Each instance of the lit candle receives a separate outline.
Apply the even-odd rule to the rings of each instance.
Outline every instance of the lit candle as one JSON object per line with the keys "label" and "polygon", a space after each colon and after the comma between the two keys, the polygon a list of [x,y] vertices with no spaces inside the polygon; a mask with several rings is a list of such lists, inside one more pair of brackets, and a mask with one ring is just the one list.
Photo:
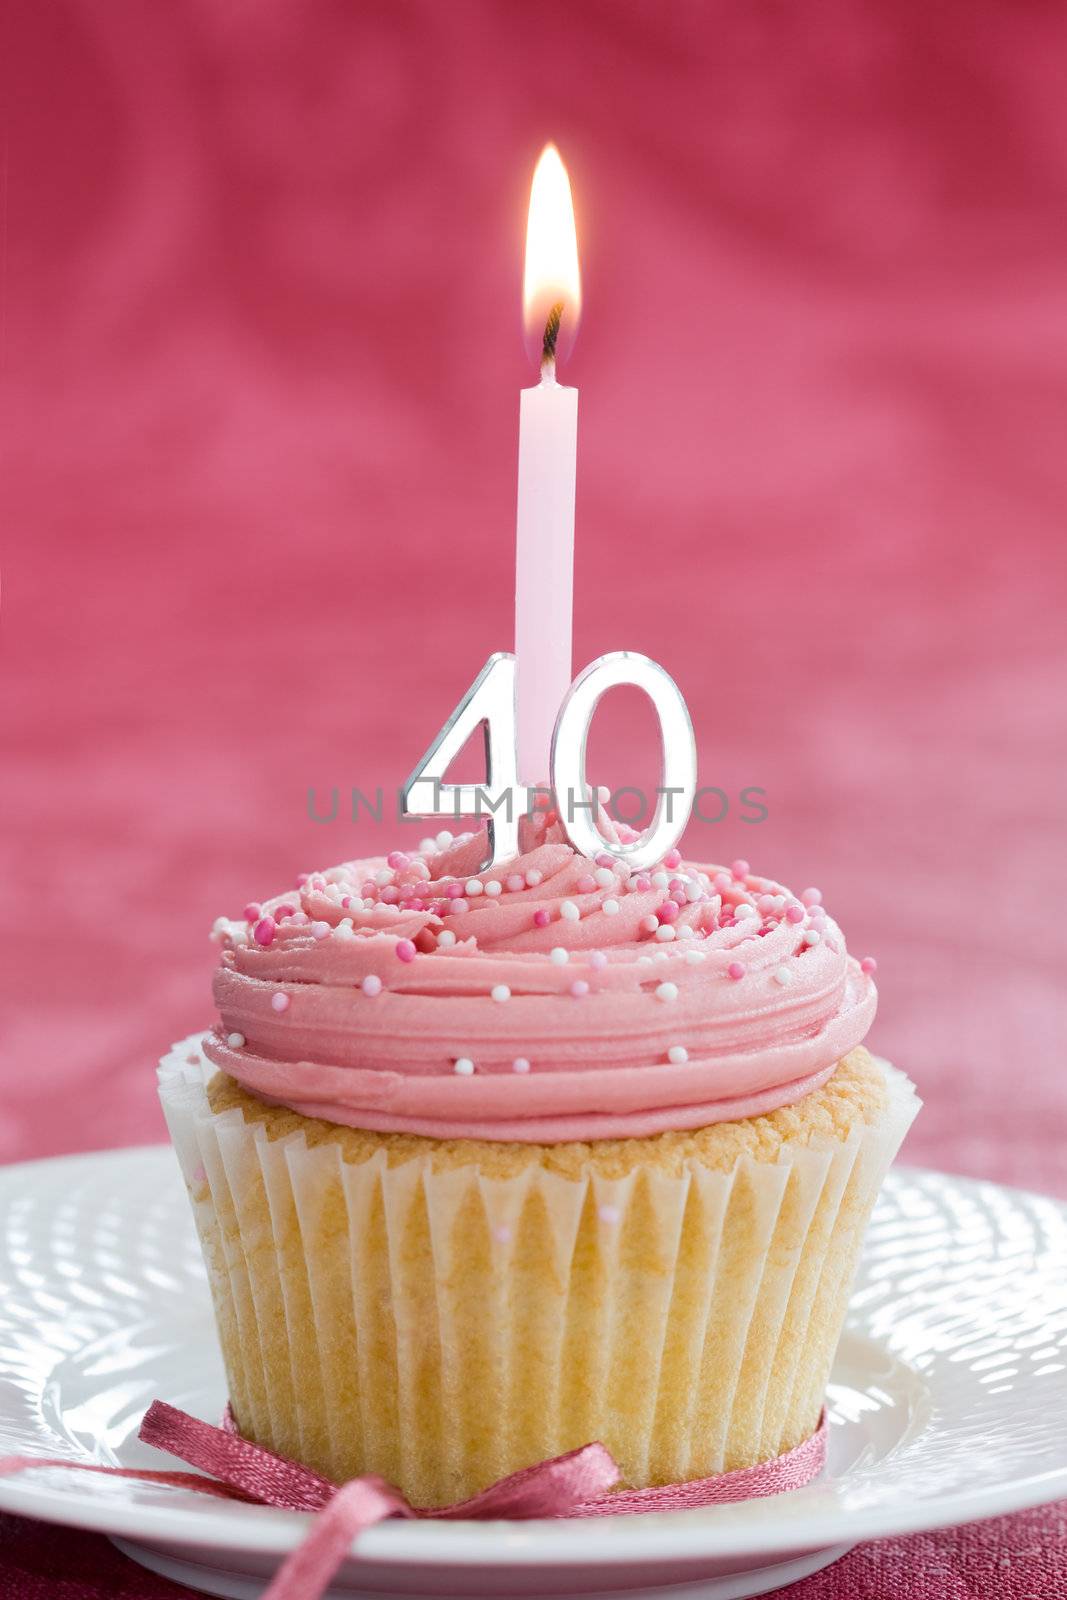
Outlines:
{"label": "lit candle", "polygon": [[550,744],[555,718],[571,683],[573,559],[578,390],[557,383],[557,358],[574,340],[580,308],[580,282],[574,217],[568,176],[555,146],[548,144],[541,156],[533,178],[528,219],[524,281],[525,330],[540,360],[541,383],[521,392],[516,557],[516,676],[518,775],[527,786],[544,782],[548,776]]}

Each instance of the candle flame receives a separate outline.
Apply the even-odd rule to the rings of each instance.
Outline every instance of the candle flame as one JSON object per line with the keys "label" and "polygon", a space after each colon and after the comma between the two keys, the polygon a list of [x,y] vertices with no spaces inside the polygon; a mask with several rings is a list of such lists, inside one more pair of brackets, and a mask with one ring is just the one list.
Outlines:
{"label": "candle flame", "polygon": [[526,339],[532,356],[540,360],[542,368],[554,369],[556,358],[571,348],[577,329],[581,305],[581,290],[574,214],[569,178],[556,146],[550,142],[543,150],[532,181],[527,229],[523,296]]}

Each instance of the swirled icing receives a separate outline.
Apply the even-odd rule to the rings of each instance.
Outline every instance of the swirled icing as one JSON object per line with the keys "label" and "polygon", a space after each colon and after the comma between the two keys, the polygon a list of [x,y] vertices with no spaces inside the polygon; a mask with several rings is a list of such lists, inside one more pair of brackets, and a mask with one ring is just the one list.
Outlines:
{"label": "swirled icing", "polygon": [[497,870],[472,874],[484,841],[468,836],[425,853],[351,862],[304,879],[297,890],[248,909],[248,921],[215,925],[224,949],[213,987],[221,1022],[206,1044],[210,1060],[260,1097],[310,1116],[373,1130],[542,1143],[645,1135],[749,1116],[792,1103],[826,1081],[837,1062],[864,1038],[873,1018],[877,996],[871,976],[847,953],[840,930],[809,891],[802,902],[777,882],[742,871],[682,863],[648,875],[631,874],[605,856],[596,864],[575,853],[558,827],[536,819],[518,859]]}

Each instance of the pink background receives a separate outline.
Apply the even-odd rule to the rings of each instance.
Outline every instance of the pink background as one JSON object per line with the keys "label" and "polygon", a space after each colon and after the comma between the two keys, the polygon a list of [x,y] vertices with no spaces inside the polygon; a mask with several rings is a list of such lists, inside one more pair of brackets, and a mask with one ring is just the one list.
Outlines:
{"label": "pink background", "polygon": [[[858,952],[878,955],[883,1002],[873,1041],[914,1075],[927,1098],[909,1158],[1067,1193],[1067,1003],[1063,989],[1067,264],[1066,25],[1060,6],[825,0],[816,5],[582,2],[143,5],[140,0],[9,0],[0,48],[8,83],[3,327],[2,900],[3,1071],[0,1160],[161,1138],[151,1069],[162,1046],[209,1020],[210,922],[308,868],[380,846],[381,832],[307,820],[308,787],[397,785],[491,650],[510,647],[518,387],[529,381],[518,316],[526,185],[544,139],[560,142],[576,192],[587,314],[567,378],[581,387],[575,664],[622,646],[659,658],[684,687],[698,731],[703,783],[767,788],[770,820],[690,829],[689,850],[821,886]],[[651,773],[652,723],[619,703],[596,730],[597,777],[624,783]]]}

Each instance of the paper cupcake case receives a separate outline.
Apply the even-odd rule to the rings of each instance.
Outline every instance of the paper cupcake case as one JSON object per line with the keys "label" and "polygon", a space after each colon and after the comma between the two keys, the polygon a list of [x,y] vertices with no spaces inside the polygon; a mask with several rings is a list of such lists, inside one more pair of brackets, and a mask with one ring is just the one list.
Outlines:
{"label": "paper cupcake case", "polygon": [[623,1177],[606,1177],[590,1159],[573,1178],[534,1163],[511,1177],[435,1161],[435,1140],[425,1140],[426,1153],[390,1166],[388,1139],[360,1163],[344,1160],[341,1142],[299,1130],[277,1138],[238,1109],[211,1110],[197,1038],[176,1047],[159,1069],[162,1103],[191,1199],[205,1257],[235,1417],[244,1434],[339,1481],[364,1473],[380,1473],[420,1506],[454,1502],[521,1467],[597,1439],[612,1450],[628,1483],[638,1488],[711,1475],[771,1458],[801,1442],[816,1426],[864,1230],[884,1174],[919,1105],[907,1078],[887,1067],[887,1106],[875,1124],[778,1150],[771,1161],[742,1155],[728,1172],[690,1161],[679,1175],[658,1170],[641,1138],[626,1142],[632,1166]]}

